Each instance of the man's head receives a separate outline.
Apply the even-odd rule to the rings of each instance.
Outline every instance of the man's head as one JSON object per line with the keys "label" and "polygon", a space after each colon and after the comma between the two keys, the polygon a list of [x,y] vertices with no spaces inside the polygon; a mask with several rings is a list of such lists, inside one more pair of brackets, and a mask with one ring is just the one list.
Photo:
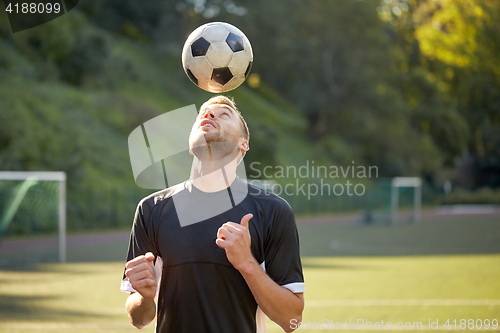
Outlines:
{"label": "man's head", "polygon": [[203,149],[197,149],[195,148],[210,145],[213,152],[216,153],[216,157],[223,157],[237,152],[241,152],[243,157],[248,150],[249,132],[247,124],[241,114],[236,107],[234,100],[224,96],[220,95],[211,98],[201,106],[198,116],[192,128],[189,140],[189,147],[191,152],[199,158],[203,155]]}

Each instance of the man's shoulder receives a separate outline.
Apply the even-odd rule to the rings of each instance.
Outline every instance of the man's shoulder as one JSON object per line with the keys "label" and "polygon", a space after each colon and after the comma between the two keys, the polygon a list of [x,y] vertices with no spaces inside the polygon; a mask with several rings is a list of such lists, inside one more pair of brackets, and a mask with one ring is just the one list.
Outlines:
{"label": "man's shoulder", "polygon": [[273,193],[267,191],[251,184],[248,184],[248,195],[256,201],[263,207],[272,209],[283,210],[293,213],[290,204],[283,198]]}
{"label": "man's shoulder", "polygon": [[149,207],[153,207],[157,205],[162,202],[165,202],[169,200],[176,194],[184,190],[185,188],[185,182],[180,183],[170,187],[153,193],[145,197],[139,202],[138,206],[142,207],[146,206]]}

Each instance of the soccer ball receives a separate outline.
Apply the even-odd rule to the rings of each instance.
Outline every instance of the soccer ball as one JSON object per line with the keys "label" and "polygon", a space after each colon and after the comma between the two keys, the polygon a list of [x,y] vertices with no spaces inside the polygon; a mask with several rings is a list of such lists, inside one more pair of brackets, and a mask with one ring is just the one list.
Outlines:
{"label": "soccer ball", "polygon": [[182,54],[182,61],[183,67],[188,77],[199,87],[207,91],[214,93],[226,92],[234,89],[243,83],[251,70],[253,59],[253,53],[249,40],[242,31],[232,25],[222,22],[212,22],[199,27],[190,34],[185,43]]}

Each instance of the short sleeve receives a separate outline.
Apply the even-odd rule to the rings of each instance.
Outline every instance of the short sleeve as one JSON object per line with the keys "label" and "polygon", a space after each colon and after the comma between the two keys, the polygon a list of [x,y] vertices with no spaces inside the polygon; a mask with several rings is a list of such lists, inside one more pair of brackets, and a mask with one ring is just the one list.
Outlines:
{"label": "short sleeve", "polygon": [[265,257],[264,268],[269,277],[279,285],[284,287],[295,293],[304,293],[305,287],[300,257],[299,242],[299,238],[294,215],[290,206],[284,200],[273,212],[270,217],[271,219],[268,224],[265,246],[264,245]]}
{"label": "short sleeve", "polygon": [[[141,255],[151,252],[158,258],[158,253],[156,249],[153,230],[151,221],[149,221],[149,217],[146,217],[144,213],[144,202],[142,201],[137,207],[131,232],[130,237],[127,258],[127,262]],[[120,290],[126,292],[135,292],[124,273],[123,278],[121,283]]]}

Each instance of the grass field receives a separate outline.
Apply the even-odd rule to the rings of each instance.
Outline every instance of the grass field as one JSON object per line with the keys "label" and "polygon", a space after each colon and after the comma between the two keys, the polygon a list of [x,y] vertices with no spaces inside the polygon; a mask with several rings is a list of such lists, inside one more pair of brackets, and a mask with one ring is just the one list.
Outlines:
{"label": "grass field", "polygon": [[[357,226],[350,224],[299,224],[306,286],[306,305],[302,322],[334,322],[329,330],[334,330],[334,324],[359,320],[394,324],[422,322],[421,331],[430,331],[428,324],[437,320],[440,331],[464,331],[444,328],[446,320],[474,319],[500,319],[500,220],[498,216],[431,217],[418,225],[378,226]],[[0,332],[119,332],[138,331],[128,323],[124,308],[126,294],[118,291],[124,263],[117,257],[116,261],[71,263],[66,265],[50,264],[0,269]],[[282,331],[269,321],[266,329],[271,332]],[[89,251],[89,260],[99,261],[93,251]],[[358,331],[368,330],[366,326],[359,325]],[[151,325],[144,331],[153,332],[155,328]],[[80,246],[77,251],[80,257],[83,250]],[[308,332],[319,332],[324,330],[312,329]],[[500,331],[498,327],[486,331]]]}

